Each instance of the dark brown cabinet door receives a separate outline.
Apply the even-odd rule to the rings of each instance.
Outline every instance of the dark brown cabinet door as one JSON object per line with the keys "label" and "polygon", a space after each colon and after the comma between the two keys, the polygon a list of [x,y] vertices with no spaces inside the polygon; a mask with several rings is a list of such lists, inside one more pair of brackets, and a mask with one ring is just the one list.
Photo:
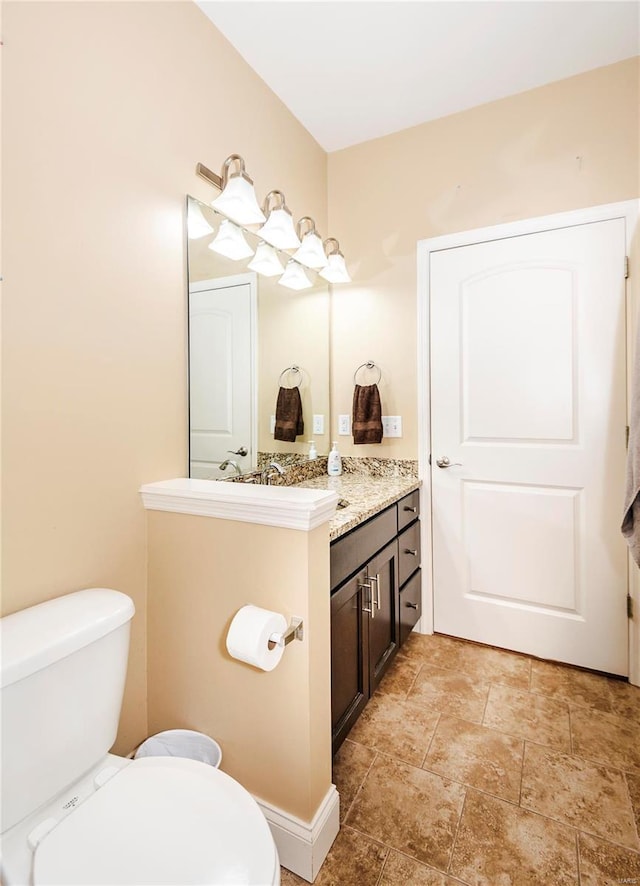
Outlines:
{"label": "dark brown cabinet door", "polygon": [[367,582],[371,587],[371,613],[368,617],[369,643],[369,685],[371,694],[375,690],[396,652],[399,645],[398,578],[398,546],[395,540],[388,545],[367,564]]}
{"label": "dark brown cabinet door", "polygon": [[371,607],[371,595],[365,582],[366,574],[364,569],[347,582],[331,597],[331,685],[333,753],[337,750],[369,699],[369,657],[368,614],[365,610]]}

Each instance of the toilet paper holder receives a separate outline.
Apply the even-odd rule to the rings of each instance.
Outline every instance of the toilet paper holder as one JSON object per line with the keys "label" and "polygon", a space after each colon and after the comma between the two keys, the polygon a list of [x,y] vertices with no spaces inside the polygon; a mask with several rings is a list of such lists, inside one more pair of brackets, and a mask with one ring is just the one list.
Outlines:
{"label": "toilet paper holder", "polygon": [[303,640],[303,620],[298,617],[292,617],[289,625],[283,633],[275,632],[270,635],[268,645],[270,650],[276,646],[286,647],[293,639]]}

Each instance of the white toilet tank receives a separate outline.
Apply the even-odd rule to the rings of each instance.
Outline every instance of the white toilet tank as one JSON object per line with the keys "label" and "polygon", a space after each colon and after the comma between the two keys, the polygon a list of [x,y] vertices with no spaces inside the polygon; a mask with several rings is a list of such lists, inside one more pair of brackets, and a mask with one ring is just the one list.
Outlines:
{"label": "white toilet tank", "polygon": [[0,682],[2,789],[1,827],[4,832],[73,783],[103,759],[115,741],[126,675],[130,622],[135,610],[131,599],[117,590],[94,588],[71,593],[0,619]]}

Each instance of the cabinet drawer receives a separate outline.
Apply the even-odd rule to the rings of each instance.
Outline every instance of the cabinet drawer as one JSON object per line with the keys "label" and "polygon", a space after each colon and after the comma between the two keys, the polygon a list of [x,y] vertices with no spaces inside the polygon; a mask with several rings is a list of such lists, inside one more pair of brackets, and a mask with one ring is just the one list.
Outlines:
{"label": "cabinet drawer", "polygon": [[398,532],[400,532],[414,520],[419,516],[420,510],[420,501],[419,490],[415,490],[397,503],[398,512]]}
{"label": "cabinet drawer", "polygon": [[399,583],[401,588],[404,583],[420,565],[420,522],[416,522],[401,533],[398,538],[399,550]]}
{"label": "cabinet drawer", "polygon": [[420,568],[400,591],[400,643],[403,644],[421,615],[421,571]]}
{"label": "cabinet drawer", "polygon": [[336,541],[330,547],[330,577],[331,591],[335,588],[364,564],[396,536],[397,528],[396,506],[393,505]]}

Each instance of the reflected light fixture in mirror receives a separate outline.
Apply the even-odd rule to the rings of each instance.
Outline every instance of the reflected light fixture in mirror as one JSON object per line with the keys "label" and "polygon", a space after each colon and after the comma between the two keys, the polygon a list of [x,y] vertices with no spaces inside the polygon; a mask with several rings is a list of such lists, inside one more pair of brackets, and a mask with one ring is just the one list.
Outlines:
{"label": "reflected light fixture in mirror", "polygon": [[[247,175],[243,158],[236,154],[232,154],[224,161],[221,180],[222,192],[219,197],[212,201],[212,206],[237,224],[244,225],[263,223],[266,219],[257,201],[252,179]],[[229,169],[232,163],[236,165],[236,170],[229,175]]]}
{"label": "reflected light fixture in mirror", "polygon": [[213,233],[214,229],[205,218],[200,207],[193,201],[188,204],[187,225],[188,235],[189,239],[198,239]]}
{"label": "reflected light fixture in mirror", "polygon": [[[258,236],[275,247],[281,249],[299,248],[301,244],[295,230],[291,212],[286,205],[284,194],[277,190],[272,190],[267,195],[263,205],[264,211],[268,214],[266,222],[257,232]],[[272,198],[278,198],[280,205],[270,209]]]}
{"label": "reflected light fixture in mirror", "polygon": [[292,259],[290,259],[283,275],[277,282],[281,285],[297,291],[309,288],[313,285],[307,276],[303,267]]}
{"label": "reflected light fixture in mirror", "polygon": [[327,251],[328,263],[326,267],[319,271],[319,274],[330,283],[347,283],[352,281],[346,267],[344,257],[339,248],[339,242],[334,238],[329,238],[323,242],[326,250],[327,244],[333,243],[334,245],[331,251]]}
{"label": "reflected light fixture in mirror", "polygon": [[279,276],[285,270],[274,247],[263,241],[259,243],[256,251],[255,256],[248,265],[248,268],[264,276],[268,277]]}
{"label": "reflected light fixture in mirror", "polygon": [[[305,266],[316,270],[324,268],[329,262],[325,253],[322,241],[316,230],[314,220],[308,216],[304,216],[297,222],[297,233],[301,240],[301,245],[292,257]],[[304,223],[311,223],[309,228],[303,235],[302,230]]]}
{"label": "reflected light fixture in mirror", "polygon": [[253,256],[253,250],[247,242],[241,229],[228,219],[223,219],[220,225],[219,231],[214,240],[210,243],[208,248],[219,254],[234,260],[239,260]]}

